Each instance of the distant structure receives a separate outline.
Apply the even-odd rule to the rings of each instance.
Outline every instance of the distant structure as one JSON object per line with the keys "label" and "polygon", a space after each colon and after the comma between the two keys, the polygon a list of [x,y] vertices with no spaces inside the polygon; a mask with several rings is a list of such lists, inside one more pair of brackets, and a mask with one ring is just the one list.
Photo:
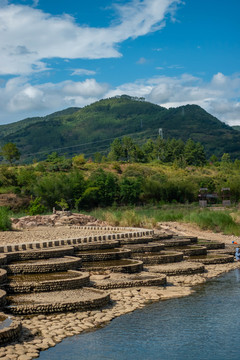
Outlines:
{"label": "distant structure", "polygon": [[159,128],[159,135],[163,140],[163,129],[161,128]]}
{"label": "distant structure", "polygon": [[222,205],[225,206],[230,206],[231,204],[230,195],[231,197],[230,188],[223,188],[221,189],[222,201]]}
{"label": "distant structure", "polygon": [[199,202],[199,206],[202,207],[207,207],[207,202],[208,188],[200,188],[199,191],[199,196],[198,194]]}

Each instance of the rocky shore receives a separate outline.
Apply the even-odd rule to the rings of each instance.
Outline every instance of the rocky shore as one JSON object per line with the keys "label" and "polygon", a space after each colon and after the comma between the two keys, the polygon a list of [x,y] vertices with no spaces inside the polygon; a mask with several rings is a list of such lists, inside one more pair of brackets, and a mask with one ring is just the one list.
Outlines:
{"label": "rocky shore", "polygon": [[[47,315],[18,316],[17,319],[21,320],[23,329],[20,339],[0,348],[0,359],[11,360],[29,360],[37,358],[40,352],[54,346],[67,337],[96,329],[105,325],[115,318],[143,307],[150,303],[163,300],[180,297],[187,296],[194,292],[194,286],[205,283],[207,281],[226,272],[240,267],[240,262],[233,262],[233,263],[210,265],[205,265],[205,272],[196,274],[172,276],[167,276],[167,286],[134,287],[122,289],[108,289],[111,297],[111,303],[104,308],[99,310],[68,313],[62,313]],[[196,229],[189,228],[189,233],[186,226],[181,227],[175,224],[159,224],[158,229],[161,227],[164,231],[186,235],[194,235],[198,231],[199,238],[211,239],[211,236],[228,244],[232,243],[232,237],[226,237],[223,235],[219,235],[202,232]],[[56,238],[60,233],[63,237],[63,231],[70,230],[62,226],[61,228],[54,227],[48,228],[46,236]],[[31,233],[42,231],[42,235],[47,228],[42,229],[22,230],[21,235],[26,239],[23,234],[29,233],[29,238],[33,239]],[[11,236],[14,237],[12,241],[17,242],[13,232],[6,235],[7,241],[9,241]],[[153,267],[149,266],[144,269],[152,273]],[[177,264],[172,264],[173,269]]]}

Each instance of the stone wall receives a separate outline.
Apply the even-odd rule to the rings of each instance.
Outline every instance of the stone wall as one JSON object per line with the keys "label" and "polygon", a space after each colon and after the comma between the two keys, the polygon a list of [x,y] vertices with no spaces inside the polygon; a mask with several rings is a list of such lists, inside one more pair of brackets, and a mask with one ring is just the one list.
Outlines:
{"label": "stone wall", "polygon": [[160,276],[157,278],[143,280],[145,279],[137,280],[126,281],[118,282],[110,282],[107,284],[102,284],[98,283],[94,285],[96,288],[104,290],[119,288],[123,288],[149,286],[161,286],[166,285],[166,276],[162,275],[164,276]]}
{"label": "stone wall", "polygon": [[198,262],[202,263],[206,265],[211,264],[220,264],[234,262],[234,256],[221,254],[221,256],[217,254],[215,258],[213,254],[210,255],[205,257],[207,258],[198,258],[200,259],[194,258],[189,258],[189,261],[194,262]]}
{"label": "stone wall", "polygon": [[144,237],[135,237],[121,238],[119,241],[121,245],[136,244],[146,244],[150,242],[151,241],[153,241],[152,237],[146,236],[148,237],[142,236]]}
{"label": "stone wall", "polygon": [[120,251],[105,253],[95,253],[90,254],[76,253],[76,257],[77,256],[81,257],[83,262],[103,261],[112,260],[118,260],[124,258],[129,258],[131,254],[131,250],[123,250],[121,249]]}
{"label": "stone wall", "polygon": [[[181,250],[183,251],[181,252],[183,252],[185,256],[193,256],[206,255],[207,253],[207,248],[203,246],[198,246],[200,247],[195,246],[191,247],[190,245],[189,248]],[[179,251],[181,251],[180,247],[178,250]]]}
{"label": "stone wall", "polygon": [[[8,309],[11,313],[18,315],[41,314],[47,314],[57,312],[83,311],[90,310],[103,307],[109,303],[110,299],[110,294],[105,293],[100,290],[95,290],[95,292],[98,292],[100,296],[96,299],[81,301],[82,300],[77,301],[61,303],[34,304],[20,305],[9,306]],[[93,289],[90,291],[94,291]]]}
{"label": "stone wall", "polygon": [[38,259],[44,259],[61,257],[66,256],[70,256],[74,255],[74,247],[66,247],[60,248],[47,249],[37,250],[22,251],[16,252],[10,252],[6,254],[8,263],[14,261],[22,261]]}
{"label": "stone wall", "polygon": [[170,263],[179,262],[183,260],[183,253],[177,252],[163,252],[163,254],[161,254],[150,256],[141,256],[141,254],[132,254],[132,256],[135,260],[136,259],[143,261],[144,264],[149,264],[149,265],[153,264],[157,264]]}
{"label": "stone wall", "polygon": [[60,279],[50,280],[31,282],[20,282],[18,283],[12,282],[6,285],[5,288],[8,294],[19,293],[45,292],[49,292],[54,291],[78,289],[84,286],[89,286],[90,279],[88,274],[75,271],[72,272],[80,275],[77,277],[71,277],[71,271],[69,271],[69,278],[65,279]]}
{"label": "stone wall", "polygon": [[164,244],[158,243],[160,244],[153,243],[149,243],[147,244],[129,244],[125,246],[124,247],[124,248],[128,248],[130,249],[132,253],[137,253],[158,252],[164,249]]}
{"label": "stone wall", "polygon": [[86,252],[90,250],[96,250],[107,249],[111,249],[119,246],[119,241],[115,241],[116,240],[112,241],[101,242],[91,243],[87,243],[81,244],[74,246],[75,251],[86,251]]}

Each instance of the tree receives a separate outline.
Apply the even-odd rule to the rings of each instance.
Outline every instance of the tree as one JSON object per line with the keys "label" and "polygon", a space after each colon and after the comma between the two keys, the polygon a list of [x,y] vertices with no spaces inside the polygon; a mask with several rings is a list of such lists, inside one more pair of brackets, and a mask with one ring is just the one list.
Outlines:
{"label": "tree", "polygon": [[223,170],[226,171],[230,170],[232,163],[230,156],[228,153],[224,153],[221,158],[221,160],[220,165]]}
{"label": "tree", "polygon": [[154,158],[154,145],[155,145],[153,141],[151,140],[153,139],[149,139],[146,143],[143,144],[142,149],[143,152],[146,160],[148,162],[153,160]]}
{"label": "tree", "polygon": [[124,152],[122,143],[120,139],[116,138],[112,143],[111,145],[111,149],[109,155],[109,159],[114,161],[118,161],[124,158]]}
{"label": "tree", "polygon": [[203,166],[206,162],[206,156],[204,150],[204,148],[199,142],[195,143],[192,139],[188,139],[188,140],[186,143],[184,151],[184,156],[186,161],[188,165]]}
{"label": "tree", "polygon": [[61,201],[56,201],[56,205],[60,206],[63,212],[68,208],[68,204],[64,198],[62,198]]}
{"label": "tree", "polygon": [[1,155],[11,164],[12,164],[14,160],[19,160],[21,154],[17,147],[14,143],[6,143],[2,148]]}

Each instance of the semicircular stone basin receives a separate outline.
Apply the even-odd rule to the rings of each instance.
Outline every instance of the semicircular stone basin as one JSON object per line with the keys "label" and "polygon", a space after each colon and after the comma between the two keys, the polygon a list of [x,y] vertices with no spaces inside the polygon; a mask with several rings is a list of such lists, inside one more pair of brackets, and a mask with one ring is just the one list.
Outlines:
{"label": "semicircular stone basin", "polygon": [[207,253],[207,248],[203,246],[193,245],[187,245],[189,246],[185,246],[174,248],[174,250],[178,251],[183,252],[184,256],[191,256],[202,255],[206,255]]}
{"label": "semicircular stone basin", "polygon": [[152,236],[152,241],[158,241],[156,242],[160,241],[161,242],[163,240],[165,240],[173,238],[173,235],[167,234],[160,234],[154,233]]}
{"label": "semicircular stone basin", "polygon": [[90,279],[89,274],[85,272],[81,272],[72,270],[65,272],[48,273],[26,274],[13,275],[8,277],[8,283],[5,287],[8,294],[17,293],[23,293],[40,292],[62,290],[68,290],[77,289],[89,285]]}
{"label": "semicircular stone basin", "polygon": [[81,267],[82,262],[80,258],[76,257],[69,257],[67,256],[62,258],[54,258],[37,260],[33,260],[14,262],[10,264],[5,266],[8,274],[41,273],[64,271],[72,269],[76,270]]}
{"label": "semicircular stone basin", "polygon": [[220,242],[214,241],[203,239],[198,239],[198,245],[204,246],[208,249],[206,250],[224,249],[225,248],[225,244],[224,242]]}
{"label": "semicircular stone basin", "polygon": [[111,249],[115,248],[119,246],[119,241],[111,240],[112,241],[108,241],[101,243],[100,242],[94,243],[85,243],[79,244],[74,246],[76,252],[77,251],[88,251],[104,249]]}
{"label": "semicircular stone basin", "polygon": [[186,240],[187,239],[191,241],[191,243],[197,243],[198,239],[198,237],[194,236],[181,235],[177,235],[175,236],[174,234],[173,239],[184,240]]}
{"label": "semicircular stone basin", "polygon": [[81,258],[83,262],[103,261],[112,260],[118,260],[124,258],[129,258],[131,254],[131,250],[127,249],[119,249],[113,248],[115,249],[105,249],[86,251],[76,252],[76,256],[80,257]]}
{"label": "semicircular stone basin", "polygon": [[107,276],[101,275],[92,276],[91,279],[95,288],[108,290],[106,289],[123,288],[149,286],[162,286],[166,285],[166,275],[160,274],[150,274],[147,272],[136,274],[123,274],[119,275],[115,273],[113,273]]}
{"label": "semicircular stone basin", "polygon": [[230,263],[234,261],[234,256],[230,255],[222,254],[206,254],[208,255],[197,256],[193,256],[190,258],[189,258],[191,262],[199,262],[205,264],[205,265],[212,264]]}
{"label": "semicircular stone basin", "polygon": [[20,321],[15,319],[15,318],[10,317],[7,315],[3,313],[0,313],[0,343],[1,345],[9,342],[19,337],[21,333],[22,326]]}
{"label": "semicircular stone basin", "polygon": [[177,247],[190,245],[192,244],[190,239],[181,239],[171,238],[173,239],[163,240],[162,243],[163,243],[165,248],[170,247]]}
{"label": "semicircular stone basin", "polygon": [[34,260],[53,258],[59,258],[65,256],[70,256],[74,255],[74,247],[72,246],[68,246],[64,247],[57,247],[49,249],[34,250],[30,249],[26,251],[11,252],[7,253],[7,260],[9,264],[9,262],[18,261]]}
{"label": "semicircular stone basin", "polygon": [[123,259],[119,260],[114,260],[104,261],[98,262],[100,261],[84,263],[82,270],[92,271],[96,271],[99,272],[108,270],[113,272],[134,273],[139,272],[143,270],[143,262],[138,260],[128,259]]}
{"label": "semicircular stone basin", "polygon": [[133,254],[132,253],[132,258],[137,259],[143,261],[144,264],[155,264],[170,263],[179,262],[183,260],[183,253],[174,251],[162,251],[158,253],[154,252],[155,253]]}
{"label": "semicircular stone basin", "polygon": [[164,244],[159,243],[155,243],[151,242],[153,243],[143,244],[130,244],[125,246],[124,248],[127,248],[131,250],[133,254],[134,253],[145,253],[158,252],[164,249]]}
{"label": "semicircular stone basin", "polygon": [[107,305],[110,300],[110,295],[103,291],[90,288],[62,291],[44,292],[27,294],[15,295],[8,297],[8,303],[11,303],[6,308],[7,311],[17,315],[24,315],[45,313],[45,314],[57,312],[84,311],[100,308]]}
{"label": "semicircular stone basin", "polygon": [[152,237],[142,237],[140,238],[123,238],[119,239],[119,243],[122,245],[131,244],[140,244],[147,243],[154,240],[153,239]]}
{"label": "semicircular stone basin", "polygon": [[148,270],[152,273],[161,273],[166,275],[169,276],[188,275],[202,273],[205,271],[205,266],[201,263],[193,263],[184,261],[179,263],[163,264],[152,266],[148,266]]}

